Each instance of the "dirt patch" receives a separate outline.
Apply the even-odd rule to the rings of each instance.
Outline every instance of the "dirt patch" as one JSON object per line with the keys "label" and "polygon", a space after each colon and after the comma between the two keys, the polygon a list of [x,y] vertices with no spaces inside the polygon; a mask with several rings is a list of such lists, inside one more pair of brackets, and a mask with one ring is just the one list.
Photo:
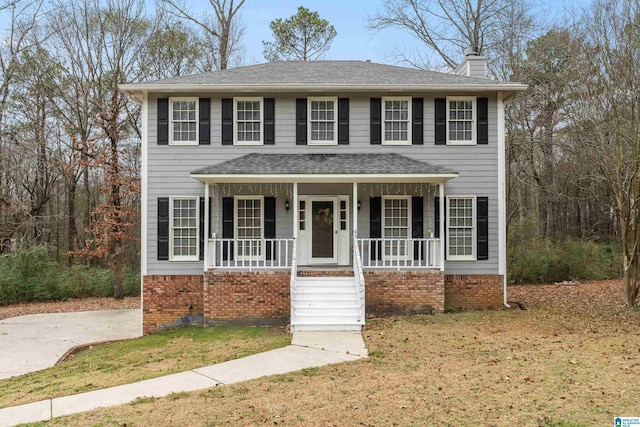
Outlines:
{"label": "dirt patch", "polygon": [[140,308],[140,297],[129,297],[119,300],[112,298],[97,298],[73,299],[62,301],[38,302],[17,304],[6,306],[0,306],[0,319],[20,316],[29,314],[52,313],[70,312],[91,311],[107,310],[128,309],[133,309]]}

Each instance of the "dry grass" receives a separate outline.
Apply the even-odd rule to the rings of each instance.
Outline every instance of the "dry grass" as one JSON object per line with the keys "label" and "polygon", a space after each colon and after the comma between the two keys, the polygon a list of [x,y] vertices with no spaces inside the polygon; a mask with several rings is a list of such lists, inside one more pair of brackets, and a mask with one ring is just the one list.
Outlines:
{"label": "dry grass", "polygon": [[[573,287],[514,287],[510,298],[525,302],[530,310],[486,311],[370,320],[364,335],[371,354],[369,359],[261,379],[237,385],[143,401],[54,420],[51,425],[203,426],[218,425],[334,425],[535,426],[575,426],[612,425],[614,415],[640,416],[637,397],[640,387],[640,311],[621,306],[621,284],[617,282],[594,282]],[[561,295],[549,302],[548,295]]]}
{"label": "dry grass", "polygon": [[219,327],[206,328],[200,327],[183,327],[139,338],[97,346],[51,368],[0,381],[0,407],[12,406],[53,397],[59,397],[133,382],[184,371],[268,350],[289,344],[290,338],[283,328]]}

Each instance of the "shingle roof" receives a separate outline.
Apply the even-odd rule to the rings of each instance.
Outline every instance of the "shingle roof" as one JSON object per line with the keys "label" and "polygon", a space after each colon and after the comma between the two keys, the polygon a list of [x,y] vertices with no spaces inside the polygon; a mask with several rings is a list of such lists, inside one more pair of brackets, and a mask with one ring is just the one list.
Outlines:
{"label": "shingle roof", "polygon": [[254,174],[265,175],[311,174],[352,175],[393,174],[457,174],[453,170],[393,153],[371,154],[264,154],[252,153],[215,165],[193,171],[191,175],[250,175]]}
{"label": "shingle roof", "polygon": [[194,75],[170,78],[148,82],[135,83],[121,86],[126,90],[156,89],[160,86],[167,86],[172,88],[187,87],[231,87],[240,85],[249,87],[274,86],[272,87],[313,86],[335,87],[351,86],[355,88],[359,86],[391,86],[395,85],[429,87],[452,86],[485,87],[489,89],[506,85],[515,88],[523,85],[481,78],[470,77],[362,61],[280,61],[208,72]]}

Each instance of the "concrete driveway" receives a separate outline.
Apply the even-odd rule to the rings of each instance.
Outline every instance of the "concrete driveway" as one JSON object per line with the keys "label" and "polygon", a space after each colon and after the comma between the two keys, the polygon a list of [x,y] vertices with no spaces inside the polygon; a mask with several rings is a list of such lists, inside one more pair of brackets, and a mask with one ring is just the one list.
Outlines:
{"label": "concrete driveway", "polygon": [[0,320],[0,379],[6,378],[44,369],[53,366],[66,351],[79,345],[102,341],[132,338],[141,336],[141,310],[127,310],[91,311],[86,312],[39,314],[21,316]]}

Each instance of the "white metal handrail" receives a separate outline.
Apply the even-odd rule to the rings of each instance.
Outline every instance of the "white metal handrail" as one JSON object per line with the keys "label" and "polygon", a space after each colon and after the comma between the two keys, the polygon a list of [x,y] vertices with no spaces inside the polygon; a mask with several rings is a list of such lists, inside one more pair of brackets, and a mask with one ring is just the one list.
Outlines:
{"label": "white metal handrail", "polygon": [[356,240],[362,258],[363,268],[368,269],[373,269],[378,268],[382,269],[397,268],[419,269],[440,268],[441,239],[421,238],[361,238]]}
{"label": "white metal handrail", "polygon": [[291,267],[290,262],[294,246],[295,239],[209,239],[207,251],[207,268],[244,269],[287,269]]}
{"label": "white metal handrail", "polygon": [[366,296],[365,281],[363,271],[362,261],[359,248],[355,234],[354,233],[353,255],[353,259],[354,275],[357,288],[358,302],[360,310],[360,321],[364,324],[366,315],[365,310],[365,302]]}
{"label": "white metal handrail", "polygon": [[296,294],[296,287],[297,265],[297,240],[293,238],[291,261],[290,286],[290,321],[292,325],[295,320],[295,315],[294,298]]}

